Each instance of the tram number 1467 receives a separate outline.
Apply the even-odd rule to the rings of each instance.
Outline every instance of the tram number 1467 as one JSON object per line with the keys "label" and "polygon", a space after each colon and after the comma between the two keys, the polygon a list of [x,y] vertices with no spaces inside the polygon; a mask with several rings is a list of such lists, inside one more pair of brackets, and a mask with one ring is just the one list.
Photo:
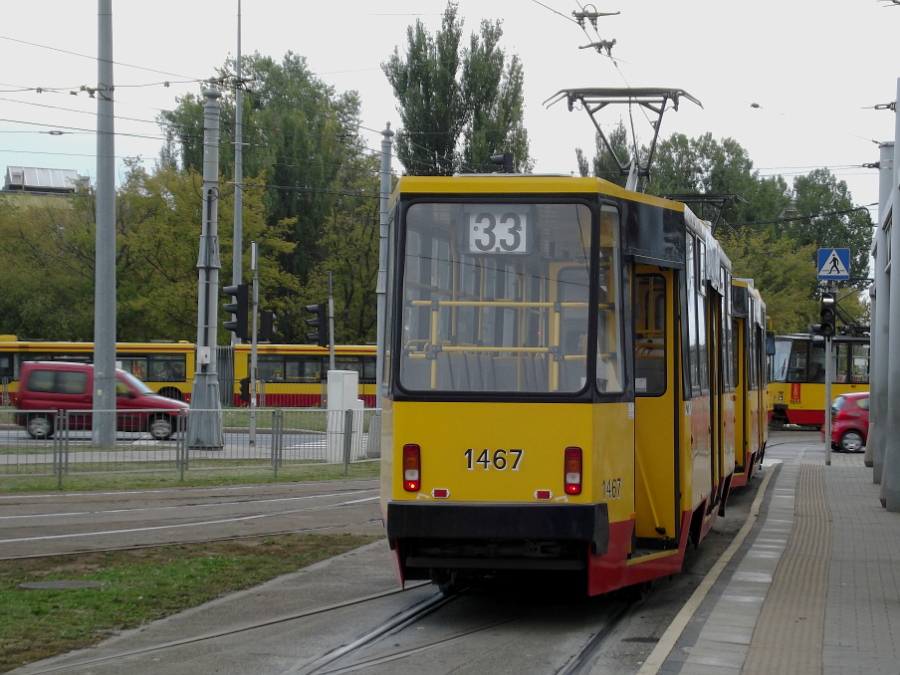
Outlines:
{"label": "tram number 1467", "polygon": [[622,495],[622,478],[617,478],[615,479],[611,479],[603,480],[601,486],[601,491],[604,497],[604,500],[609,500],[620,499]]}
{"label": "tram number 1467", "polygon": [[497,449],[492,452],[487,449],[482,450],[476,457],[476,451],[470,448],[465,451],[466,466],[467,470],[473,470],[477,469],[479,465],[484,470],[488,470],[492,468],[499,470],[517,470],[524,453],[523,449],[509,449],[511,450]]}

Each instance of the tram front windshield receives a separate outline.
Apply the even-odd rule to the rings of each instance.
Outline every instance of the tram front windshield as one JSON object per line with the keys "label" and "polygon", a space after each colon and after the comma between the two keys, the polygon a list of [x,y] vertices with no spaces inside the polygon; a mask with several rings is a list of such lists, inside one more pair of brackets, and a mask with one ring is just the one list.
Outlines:
{"label": "tram front windshield", "polygon": [[[622,364],[619,354],[621,335],[616,281],[619,277],[618,213],[609,207],[594,212],[586,203],[453,203],[424,201],[411,204],[405,214],[404,260],[400,280],[400,385],[407,391],[482,392],[573,394],[593,384],[602,392],[621,392]],[[600,248],[592,263],[591,243]]]}

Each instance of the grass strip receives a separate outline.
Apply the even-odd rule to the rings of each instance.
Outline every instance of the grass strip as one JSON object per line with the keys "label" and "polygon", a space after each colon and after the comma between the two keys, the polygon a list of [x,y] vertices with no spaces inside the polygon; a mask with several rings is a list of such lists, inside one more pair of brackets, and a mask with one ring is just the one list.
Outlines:
{"label": "grass strip", "polygon": [[[141,489],[175,487],[200,487],[224,485],[299,482],[356,478],[377,478],[380,474],[380,463],[376,461],[350,463],[346,477],[343,464],[305,463],[285,464],[280,467],[276,477],[271,467],[244,467],[237,471],[228,467],[208,468],[192,468],[185,472],[185,479],[181,482],[178,470],[155,471],[149,466],[142,466],[142,472],[134,471],[134,465],[125,466],[123,472],[73,473],[64,476],[62,489],[66,491]],[[31,475],[39,470],[35,467],[27,467],[27,471],[16,474],[0,475],[0,493],[52,492],[57,490],[58,478],[49,474],[51,467],[46,467],[43,475]]]}
{"label": "grass strip", "polygon": [[[0,567],[0,672],[7,672],[24,664],[95,644],[119,631],[131,629],[236,591],[247,588],[374,541],[380,537],[344,534],[340,535],[282,535],[232,541],[157,547],[132,551],[104,552],[4,561]],[[86,588],[26,590],[21,588],[22,583],[60,581],[102,582],[102,588]]]}

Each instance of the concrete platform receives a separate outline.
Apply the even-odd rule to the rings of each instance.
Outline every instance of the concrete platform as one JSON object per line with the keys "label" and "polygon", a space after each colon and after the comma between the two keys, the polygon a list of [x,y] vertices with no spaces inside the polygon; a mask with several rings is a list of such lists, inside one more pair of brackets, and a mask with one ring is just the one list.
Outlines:
{"label": "concrete platform", "polygon": [[900,670],[900,514],[886,511],[879,501],[880,486],[873,483],[872,469],[864,466],[864,454],[831,453],[831,465],[825,465],[825,451],[817,432],[781,432],[772,435],[763,473],[765,492],[760,494],[757,522],[748,524],[747,534],[683,625],[674,625],[645,664],[640,673],[791,675],[897,674]]}

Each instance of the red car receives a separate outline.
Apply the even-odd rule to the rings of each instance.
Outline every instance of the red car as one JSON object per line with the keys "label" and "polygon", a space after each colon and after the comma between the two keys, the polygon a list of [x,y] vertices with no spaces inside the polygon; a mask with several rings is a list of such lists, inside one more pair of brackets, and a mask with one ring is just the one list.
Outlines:
{"label": "red car", "polygon": [[[832,404],[832,414],[831,433],[832,447],[838,452],[860,452],[866,444],[869,424],[869,392],[859,392],[841,395],[835,398]],[[823,443],[825,433],[823,425],[821,432]]]}

